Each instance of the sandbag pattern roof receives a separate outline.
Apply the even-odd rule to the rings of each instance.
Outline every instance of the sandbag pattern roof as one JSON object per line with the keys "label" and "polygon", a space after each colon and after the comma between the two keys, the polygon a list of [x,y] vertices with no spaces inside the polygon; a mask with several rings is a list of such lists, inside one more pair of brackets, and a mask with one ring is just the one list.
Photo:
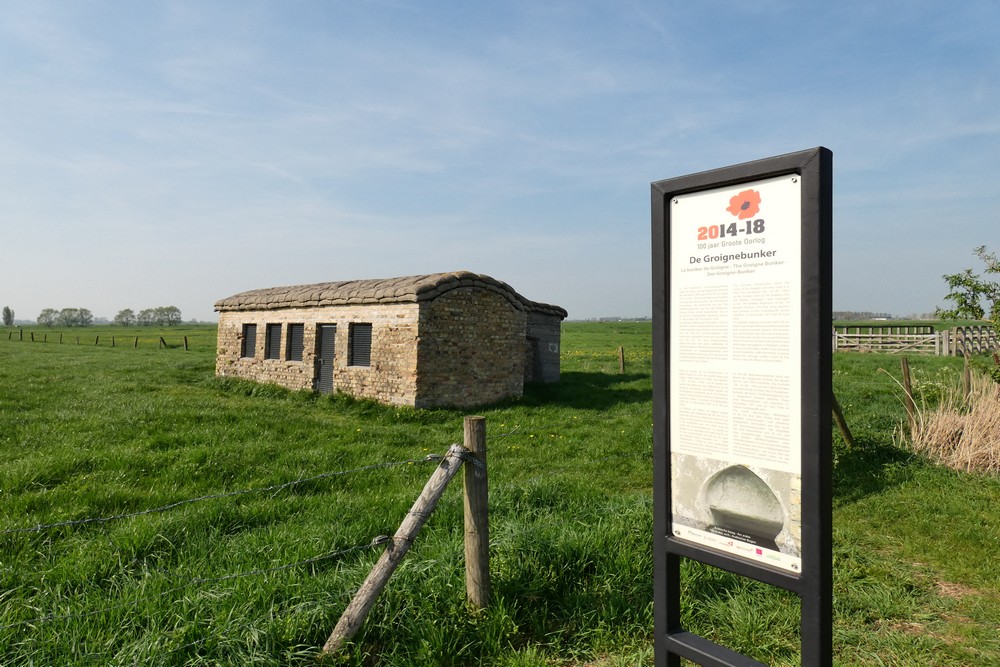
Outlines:
{"label": "sandbag pattern roof", "polygon": [[304,308],[325,306],[421,302],[431,300],[451,290],[464,287],[476,287],[489,290],[502,295],[518,310],[556,316],[564,319],[568,312],[561,307],[528,300],[508,285],[489,276],[464,271],[381,279],[366,279],[268,288],[246,291],[215,302],[215,311],[222,312]]}

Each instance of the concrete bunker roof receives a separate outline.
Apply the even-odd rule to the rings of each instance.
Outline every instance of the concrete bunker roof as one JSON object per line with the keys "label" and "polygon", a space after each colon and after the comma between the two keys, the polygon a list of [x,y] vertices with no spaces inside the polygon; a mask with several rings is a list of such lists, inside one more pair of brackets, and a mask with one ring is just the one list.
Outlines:
{"label": "concrete bunker roof", "polygon": [[217,312],[251,311],[348,305],[406,303],[417,303],[432,300],[454,289],[472,287],[489,290],[505,297],[517,310],[566,318],[568,312],[561,307],[528,300],[508,285],[489,276],[465,271],[408,276],[384,279],[368,279],[266,288],[242,292],[216,302],[214,307]]}

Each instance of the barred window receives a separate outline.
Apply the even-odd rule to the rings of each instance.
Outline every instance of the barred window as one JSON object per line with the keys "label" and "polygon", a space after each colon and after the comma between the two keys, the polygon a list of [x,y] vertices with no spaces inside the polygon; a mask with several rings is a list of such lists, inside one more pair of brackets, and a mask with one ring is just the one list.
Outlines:
{"label": "barred window", "polygon": [[256,324],[244,324],[242,332],[241,352],[240,355],[242,357],[251,358],[255,356],[256,342]]}
{"label": "barred window", "polygon": [[293,324],[289,324],[288,327],[286,359],[290,361],[302,361],[303,357],[304,343],[304,324],[298,323]]}
{"label": "barred window", "polygon": [[348,358],[348,366],[361,366],[366,367],[371,365],[372,323],[352,323],[349,325]]}
{"label": "barred window", "polygon": [[266,324],[265,355],[265,359],[280,359],[281,324]]}

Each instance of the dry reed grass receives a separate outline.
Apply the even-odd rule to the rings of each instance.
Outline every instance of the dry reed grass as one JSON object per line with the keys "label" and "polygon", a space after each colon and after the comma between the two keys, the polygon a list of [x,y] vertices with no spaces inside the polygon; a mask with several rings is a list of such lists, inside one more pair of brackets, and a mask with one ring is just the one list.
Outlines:
{"label": "dry reed grass", "polygon": [[955,469],[969,472],[976,471],[994,474],[1000,473],[1000,386],[991,379],[977,373],[972,375],[971,390],[967,398],[961,388],[951,388],[942,397],[937,407],[933,408],[918,409],[911,430],[910,444],[913,450],[928,457],[938,463]]}

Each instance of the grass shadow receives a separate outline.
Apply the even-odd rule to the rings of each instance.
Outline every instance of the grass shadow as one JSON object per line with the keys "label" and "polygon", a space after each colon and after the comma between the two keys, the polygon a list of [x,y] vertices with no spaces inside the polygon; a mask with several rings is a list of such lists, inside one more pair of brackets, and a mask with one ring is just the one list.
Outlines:
{"label": "grass shadow", "polygon": [[652,388],[650,375],[641,374],[612,374],[596,372],[572,372],[562,372],[559,382],[553,383],[534,383],[525,385],[523,397],[520,402],[525,405],[539,405],[548,404],[581,409],[608,409],[617,405],[647,402],[651,400]]}
{"label": "grass shadow", "polygon": [[916,474],[916,469],[924,464],[925,460],[911,452],[889,445],[862,437],[857,439],[854,447],[838,452],[833,478],[833,499],[835,505],[844,505],[853,503],[909,481]]}

